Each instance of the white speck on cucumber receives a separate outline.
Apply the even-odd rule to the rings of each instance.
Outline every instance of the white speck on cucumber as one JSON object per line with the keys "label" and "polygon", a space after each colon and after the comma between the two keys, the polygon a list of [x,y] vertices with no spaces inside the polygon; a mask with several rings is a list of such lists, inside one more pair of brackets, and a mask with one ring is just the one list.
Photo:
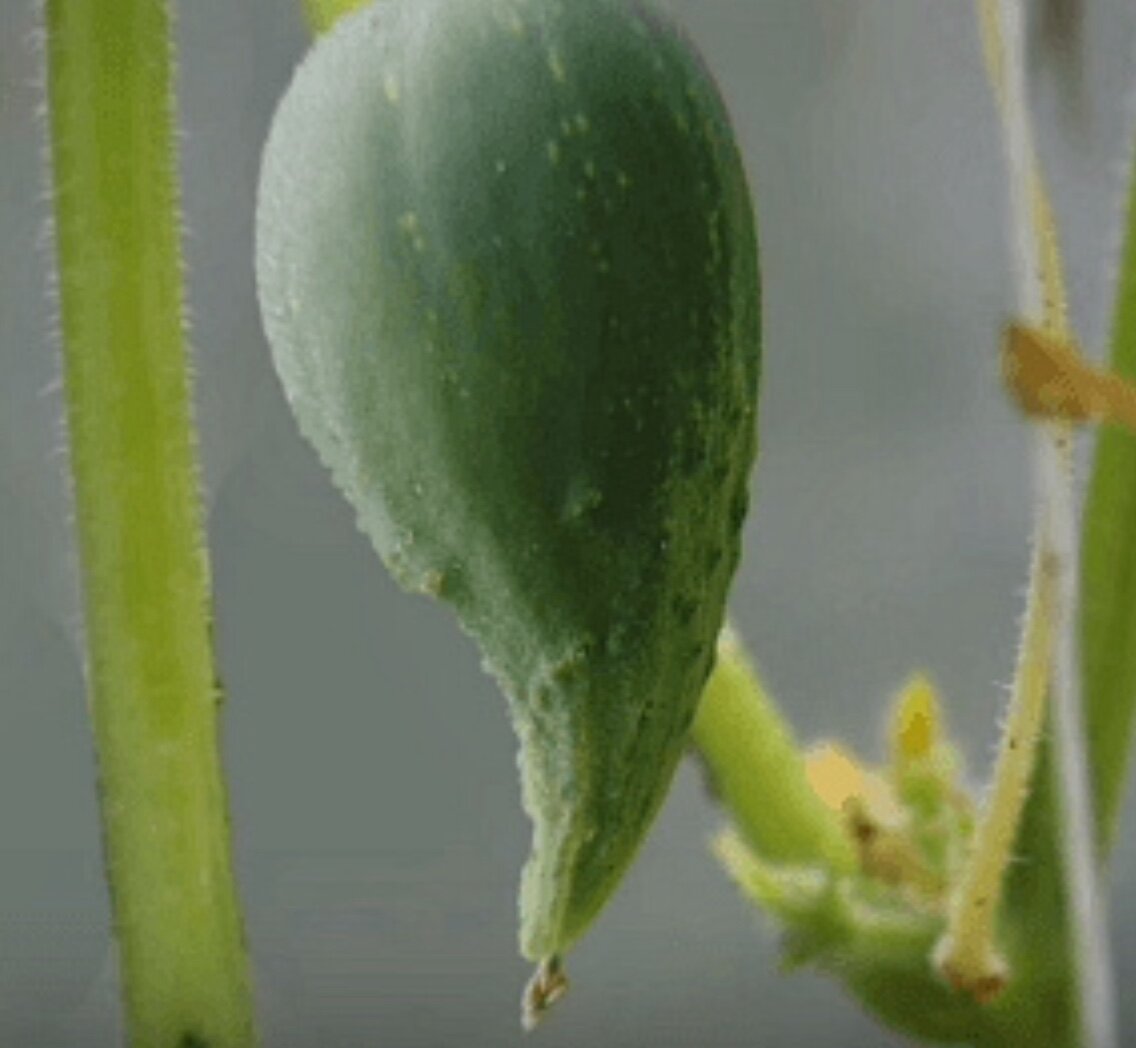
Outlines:
{"label": "white speck on cucumber", "polygon": [[398,105],[401,97],[401,88],[398,80],[392,73],[386,73],[383,79],[383,90],[386,97],[392,105]]}

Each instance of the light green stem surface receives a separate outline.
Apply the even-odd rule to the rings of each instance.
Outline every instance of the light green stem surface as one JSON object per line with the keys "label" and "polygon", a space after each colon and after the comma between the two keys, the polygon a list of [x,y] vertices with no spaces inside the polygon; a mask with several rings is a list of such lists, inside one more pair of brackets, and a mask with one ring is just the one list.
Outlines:
{"label": "light green stem surface", "polygon": [[[1106,854],[1114,839],[1129,766],[1136,712],[1136,434],[1106,426],[1100,431],[1084,516],[1082,563],[1081,639],[1085,704],[1099,844]],[[1111,366],[1128,379],[1136,379],[1136,165],[1131,166],[1124,247],[1112,329]]]}
{"label": "light green stem surface", "polygon": [[47,0],[50,127],[66,401],[84,596],[90,701],[98,759],[105,846],[131,1042],[137,1048],[235,1048],[254,1044],[250,983],[231,857],[227,804],[218,748],[219,691],[211,648],[209,579],[201,527],[183,328],[169,10],[163,0]]}
{"label": "light green stem surface", "polygon": [[763,688],[754,668],[728,630],[719,644],[718,661],[704,691],[692,729],[692,742],[708,769],[713,788],[741,834],[766,862],[820,866],[846,874],[855,868],[855,854],[837,815],[827,808],[809,784],[802,755],[785,720]]}

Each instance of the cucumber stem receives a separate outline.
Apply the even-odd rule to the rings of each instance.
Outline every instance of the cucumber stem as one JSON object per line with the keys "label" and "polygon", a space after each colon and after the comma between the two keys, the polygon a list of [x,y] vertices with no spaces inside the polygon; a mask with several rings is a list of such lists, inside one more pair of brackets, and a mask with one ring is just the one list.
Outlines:
{"label": "cucumber stem", "polygon": [[968,861],[952,897],[947,927],[935,953],[935,964],[951,984],[984,1002],[1001,994],[1010,973],[996,943],[997,923],[1006,877],[1018,835],[1020,822],[1037,761],[1038,746],[1045,720],[1053,639],[1052,621],[1056,581],[1051,562],[1045,564],[1039,543],[1034,552],[1034,564],[1013,691],[1010,700],[1008,717],[1000,742],[992,784],[973,841]]}
{"label": "cucumber stem", "polygon": [[46,10],[49,123],[65,396],[85,613],[89,704],[98,756],[101,809],[115,933],[119,941],[128,1032],[135,1048],[247,1048],[255,1043],[249,974],[236,888],[218,736],[219,691],[212,652],[208,568],[202,533],[185,345],[175,152],[171,12],[163,0],[48,0]]}
{"label": "cucumber stem", "polygon": [[[935,956],[947,978],[979,994],[1001,977],[995,943],[997,906],[1028,793],[1022,786],[1023,770],[1032,768],[1043,722],[1046,694],[1052,694],[1059,790],[1059,830],[1078,1011],[1079,1042],[1087,1048],[1112,1048],[1117,1043],[1104,900],[1095,865],[1094,821],[1087,773],[1075,637],[1077,524],[1073,486],[1072,432],[1067,422],[1035,423],[1036,524],[1030,602],[1002,748],[989,801],[977,831],[971,859],[953,903],[948,930]],[[1058,341],[1071,341],[1063,274],[1055,223],[1036,157],[1027,101],[1023,11],[1020,0],[977,0],[991,86],[1000,110],[1007,166],[1017,313],[1022,321],[1038,326]],[[1032,920],[1045,921],[1047,914],[1034,914]]]}

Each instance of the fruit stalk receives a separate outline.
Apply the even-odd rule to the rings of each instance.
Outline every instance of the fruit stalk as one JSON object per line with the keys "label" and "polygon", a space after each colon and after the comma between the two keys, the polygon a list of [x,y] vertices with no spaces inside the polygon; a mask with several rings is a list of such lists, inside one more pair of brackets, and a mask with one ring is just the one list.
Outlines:
{"label": "fruit stalk", "polygon": [[255,1043],[247,962],[231,861],[227,803],[218,748],[219,692],[211,644],[209,579],[203,543],[185,349],[174,137],[170,9],[160,0],[49,0],[46,7],[49,120],[65,397],[85,614],[89,703],[97,751],[105,848],[130,1041],[140,1048],[245,1048]]}

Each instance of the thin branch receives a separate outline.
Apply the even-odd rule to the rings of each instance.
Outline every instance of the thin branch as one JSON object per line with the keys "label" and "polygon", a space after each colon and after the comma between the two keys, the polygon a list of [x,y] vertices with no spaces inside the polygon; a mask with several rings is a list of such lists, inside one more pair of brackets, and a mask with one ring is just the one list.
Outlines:
{"label": "thin branch", "polygon": [[992,784],[976,830],[968,863],[951,900],[947,929],[936,950],[935,964],[951,984],[980,1000],[993,1000],[1003,989],[1010,973],[996,942],[996,923],[1006,878],[1037,757],[1038,742],[1044,724],[1052,639],[1052,622],[1056,581],[1052,563],[1046,561],[1039,546],[1035,545],[1029,595],[1007,721],[1000,742]]}
{"label": "thin branch", "polygon": [[[1087,765],[1076,630],[1078,541],[1078,523],[1073,475],[1072,430],[1068,423],[1052,422],[1035,425],[1035,452],[1039,506],[1036,512],[1044,562],[1052,563],[1055,579],[1054,635],[1050,682],[1061,810],[1061,841],[1077,982],[1084,1048],[1113,1048],[1117,1043],[1112,970],[1107,937],[1107,907],[1096,864],[1095,826]],[[1021,0],[1000,0],[1001,38],[1005,56],[1002,109],[1010,182],[1017,277],[1017,308],[1020,316],[1041,324],[1059,338],[1071,340],[1055,224],[1038,168],[1029,116],[1023,18]]]}
{"label": "thin branch", "polygon": [[[1062,843],[1084,1048],[1110,1048],[1117,1044],[1104,901],[1094,862],[1094,827],[1085,756],[1075,631],[1077,523],[1072,474],[1071,429],[1066,422],[1045,422],[1036,424],[1035,475],[1037,502],[1031,597],[1003,752],[1023,742],[1012,737],[1025,714],[1018,706],[1030,694],[1022,681],[1039,677],[1053,696],[1062,815]],[[1017,314],[1062,340],[1070,339],[1059,251],[1047,197],[1038,172],[1028,111],[1023,18],[1020,0],[978,0],[992,84],[1001,106],[1008,175]],[[1017,793],[1017,813],[1008,808],[1016,791],[1001,781],[1015,762],[999,761],[995,786],[978,832],[972,866],[955,901],[948,933],[937,957],[946,973],[958,977],[957,962],[981,963],[997,956],[993,946],[994,914],[974,915],[973,885],[990,882],[981,851],[990,822],[996,824],[999,842],[1017,823],[1026,793]],[[1039,730],[1026,743],[1036,747]],[[1052,604],[1042,599],[1051,587]],[[968,945],[968,952],[958,953],[960,942]],[[967,969],[967,979],[983,973]]]}

